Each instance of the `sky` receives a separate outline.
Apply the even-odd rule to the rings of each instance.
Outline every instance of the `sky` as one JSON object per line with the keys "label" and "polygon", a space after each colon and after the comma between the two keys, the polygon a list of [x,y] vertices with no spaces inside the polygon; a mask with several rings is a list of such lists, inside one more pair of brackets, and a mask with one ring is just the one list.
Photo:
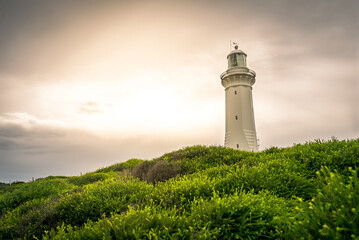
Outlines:
{"label": "sky", "polygon": [[78,175],[133,158],[152,159],[168,152],[194,145],[224,145],[224,91],[219,75],[227,69],[227,56],[231,49],[231,41],[236,42],[247,55],[248,67],[256,72],[256,82],[253,87],[253,99],[256,127],[260,150],[272,147],[285,147],[318,139],[351,139],[359,137],[359,58],[358,54],[359,0],[310,0],[298,1],[282,0],[162,1],[28,0],[0,0],[0,182],[25,181],[51,175]]}

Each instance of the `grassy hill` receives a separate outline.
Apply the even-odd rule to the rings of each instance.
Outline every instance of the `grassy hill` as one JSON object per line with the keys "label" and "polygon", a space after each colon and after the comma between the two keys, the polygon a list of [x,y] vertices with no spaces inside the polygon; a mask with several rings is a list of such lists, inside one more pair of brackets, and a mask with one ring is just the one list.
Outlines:
{"label": "grassy hill", "polygon": [[359,239],[359,139],[344,141],[333,140],[325,142],[317,141],[282,149],[274,147],[258,153],[239,151],[222,147],[193,146],[184,148],[149,161],[133,159],[80,176],[70,177],[49,177],[26,183],[20,183],[15,187],[4,186],[0,190],[0,239],[28,239],[212,239]]}

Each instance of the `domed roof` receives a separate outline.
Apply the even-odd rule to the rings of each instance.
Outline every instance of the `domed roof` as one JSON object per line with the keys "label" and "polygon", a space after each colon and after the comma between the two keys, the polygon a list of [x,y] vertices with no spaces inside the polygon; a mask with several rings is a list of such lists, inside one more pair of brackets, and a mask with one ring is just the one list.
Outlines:
{"label": "domed roof", "polygon": [[243,55],[247,56],[247,54],[241,50],[237,49],[236,49],[232,51],[228,54],[227,58],[231,55],[236,53],[241,54],[245,54]]}

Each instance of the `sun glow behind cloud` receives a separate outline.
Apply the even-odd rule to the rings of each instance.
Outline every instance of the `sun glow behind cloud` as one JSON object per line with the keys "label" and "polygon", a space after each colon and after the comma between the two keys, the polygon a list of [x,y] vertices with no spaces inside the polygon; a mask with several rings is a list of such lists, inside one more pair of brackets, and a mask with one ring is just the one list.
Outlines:
{"label": "sun glow behind cloud", "polygon": [[[38,107],[45,110],[47,115],[69,122],[78,127],[94,131],[99,134],[120,133],[124,135],[142,133],[181,133],[185,131],[191,131],[199,127],[204,129],[216,126],[218,117],[222,117],[221,111],[213,111],[213,106],[222,109],[216,98],[210,95],[211,91],[204,95],[201,84],[206,84],[206,80],[191,84],[199,76],[192,73],[194,69],[185,69],[181,70],[173,70],[171,72],[142,71],[126,76],[122,75],[118,78],[126,77],[126,81],[117,81],[113,79],[105,81],[90,78],[95,76],[89,76],[89,80],[74,80],[69,82],[44,84],[36,90],[40,103]],[[204,99],[197,99],[201,93]],[[207,103],[212,107],[204,107]],[[201,76],[208,77],[204,72]],[[176,71],[179,76],[172,72]],[[219,85],[214,82],[210,84]]]}
{"label": "sun glow behind cloud", "polygon": [[[103,134],[108,133],[129,134],[146,132],[167,133],[190,132],[194,129],[217,127],[218,112],[213,112],[213,107],[203,107],[203,103],[197,96],[202,95],[209,104],[219,105],[215,96],[222,92],[217,79],[219,72],[216,67],[213,54],[190,54],[195,44],[190,43],[200,34],[187,25],[188,19],[182,19],[163,13],[154,18],[148,9],[155,6],[143,6],[136,6],[135,12],[124,12],[119,8],[115,10],[104,7],[99,11],[87,12],[86,17],[68,16],[75,19],[67,28],[62,28],[52,34],[38,36],[36,41],[29,41],[30,49],[24,56],[34,55],[32,51],[41,51],[41,57],[34,62],[28,62],[33,70],[26,78],[36,78],[37,83],[30,87],[36,108],[32,113],[42,118],[60,119],[73,125]],[[103,12],[99,22],[89,18],[94,12],[98,15]],[[52,62],[45,70],[41,66],[46,61]],[[207,95],[202,93],[203,89],[207,89]],[[87,103],[93,103],[92,106],[83,106]],[[127,24],[123,19],[132,24]],[[201,22],[195,21],[195,25]]]}

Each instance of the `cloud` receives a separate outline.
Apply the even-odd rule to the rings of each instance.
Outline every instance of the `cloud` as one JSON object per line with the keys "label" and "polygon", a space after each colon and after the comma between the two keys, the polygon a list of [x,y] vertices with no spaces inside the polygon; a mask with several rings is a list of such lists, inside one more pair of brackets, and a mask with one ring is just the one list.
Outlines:
{"label": "cloud", "polygon": [[81,128],[69,125],[61,121],[47,120],[40,119],[27,113],[8,113],[0,116],[0,182],[11,180],[29,180],[33,177],[37,178],[52,175],[77,175],[81,172],[93,171],[101,167],[134,158],[150,159],[161,155],[166,152],[173,151],[185,146],[199,144],[210,144],[213,140],[214,135],[210,133],[205,133],[188,136],[179,134],[175,137],[169,137],[165,135],[151,134],[144,133],[124,136],[119,134],[102,136]]}
{"label": "cloud", "polygon": [[[74,64],[73,59],[73,55],[82,50],[85,45],[83,36],[88,37],[86,43],[90,42],[89,38],[94,37],[88,33],[91,28],[98,28],[97,21],[101,26],[102,20],[93,16],[94,13],[101,14],[105,14],[103,12],[111,1],[79,1],[75,2],[41,1],[35,1],[31,0],[26,2],[6,1],[0,1],[0,45],[2,51],[0,57],[0,74],[9,75],[25,76],[32,75],[59,75],[60,72],[55,70],[53,66],[63,71],[68,72],[68,68]],[[118,1],[115,5],[122,5]],[[88,26],[86,28],[84,22],[87,22]]]}
{"label": "cloud", "polygon": [[16,112],[14,113],[9,113],[0,115],[0,151],[13,151],[25,154],[42,154],[46,153],[59,152],[60,150],[57,143],[60,142],[68,136],[68,129],[66,129],[64,124],[62,124],[58,121],[47,121],[41,120],[27,113],[22,113]]}
{"label": "cloud", "polygon": [[100,113],[104,111],[100,110],[100,104],[95,102],[89,101],[90,102],[83,103],[80,105],[79,110],[78,112],[82,114],[89,114]]}

